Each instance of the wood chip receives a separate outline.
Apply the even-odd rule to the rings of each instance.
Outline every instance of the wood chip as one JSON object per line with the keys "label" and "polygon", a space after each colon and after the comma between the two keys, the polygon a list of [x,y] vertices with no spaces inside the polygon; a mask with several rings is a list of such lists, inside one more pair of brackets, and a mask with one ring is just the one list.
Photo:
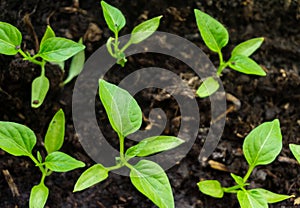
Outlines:
{"label": "wood chip", "polygon": [[297,197],[294,201],[294,205],[300,205],[300,197]]}
{"label": "wood chip", "polygon": [[223,164],[213,160],[209,160],[208,163],[209,164],[211,168],[222,171],[226,172],[230,172],[227,167]]}
{"label": "wood chip", "polygon": [[17,187],[16,184],[15,184],[13,179],[8,170],[2,170],[3,174],[5,178],[5,180],[6,180],[13,195],[13,197],[17,197],[15,196],[19,197],[20,195]]}

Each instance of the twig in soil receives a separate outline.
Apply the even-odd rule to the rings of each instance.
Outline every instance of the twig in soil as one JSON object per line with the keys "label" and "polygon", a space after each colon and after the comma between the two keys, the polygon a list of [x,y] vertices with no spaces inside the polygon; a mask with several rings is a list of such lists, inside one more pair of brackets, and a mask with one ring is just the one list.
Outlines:
{"label": "twig in soil", "polygon": [[38,51],[39,51],[39,41],[37,35],[31,22],[30,17],[31,13],[28,14],[27,12],[23,18],[23,20],[25,24],[29,29],[29,30],[32,35],[34,39],[35,45],[35,50]]}
{"label": "twig in soil", "polygon": [[20,196],[19,191],[15,183],[14,182],[14,181],[8,170],[2,170],[3,174],[5,178],[5,180],[6,180],[13,195],[13,197],[17,197],[15,196],[19,197]]}

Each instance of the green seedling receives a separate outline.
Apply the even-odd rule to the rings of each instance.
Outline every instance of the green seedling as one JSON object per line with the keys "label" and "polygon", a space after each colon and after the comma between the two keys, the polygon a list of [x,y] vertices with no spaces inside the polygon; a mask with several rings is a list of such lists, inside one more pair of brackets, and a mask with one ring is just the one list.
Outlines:
{"label": "green seedling", "polygon": [[211,95],[219,89],[219,84],[216,78],[220,76],[223,70],[227,67],[229,67],[234,70],[245,74],[249,74],[261,76],[265,76],[267,74],[265,72],[253,59],[249,58],[261,45],[265,39],[263,37],[255,38],[246,41],[239,44],[232,50],[231,55],[228,61],[225,61],[221,50],[228,44],[229,39],[229,35],[227,30],[222,24],[212,17],[205,13],[197,9],[194,10],[196,22],[202,38],[207,47],[212,51],[218,54],[219,58],[219,64],[216,75],[206,78],[200,86],[197,91],[198,96],[202,98],[206,97]]}
{"label": "green seedling", "polygon": [[292,153],[300,165],[300,145],[293,144],[289,144],[289,147]]}
{"label": "green seedling", "polygon": [[143,194],[159,207],[164,208],[174,208],[174,201],[171,187],[167,176],[163,169],[156,163],[148,160],[142,159],[136,164],[130,164],[129,160],[135,157],[143,157],[171,149],[176,147],[183,143],[184,141],[176,137],[170,136],[156,136],[147,138],[141,141],[136,145],[129,148],[125,153],[124,146],[124,141],[125,137],[137,131],[140,127],[142,123],[142,112],[136,101],[127,91],[105,81],[101,79],[99,81],[99,94],[111,125],[114,130],[118,135],[120,148],[120,156],[116,160],[116,165],[111,167],[105,167],[101,164],[97,164],[87,169],[80,177],[76,183],[74,188],[74,192],[83,190],[104,180],[108,177],[108,172],[125,166],[130,169],[130,178],[133,185]]}
{"label": "green seedling", "polygon": [[101,5],[104,17],[105,20],[110,30],[114,33],[114,37],[110,37],[107,41],[106,45],[107,49],[111,56],[117,60],[117,64],[121,65],[123,68],[127,61],[126,56],[124,52],[131,44],[137,44],[148,38],[150,36],[156,31],[159,26],[160,22],[161,16],[155,17],[142,23],[138,25],[132,30],[130,40],[120,49],[120,43],[118,39],[119,35],[119,31],[125,26],[126,20],[124,16],[120,10],[110,5],[104,1],[101,1]]}
{"label": "green seedling", "polygon": [[262,188],[257,188],[249,190],[245,187],[249,185],[248,180],[252,172],[256,166],[261,165],[266,165],[272,163],[276,158],[279,154],[282,148],[282,137],[281,133],[279,120],[275,119],[274,121],[270,122],[266,122],[257,127],[249,133],[244,142],[243,147],[243,151],[246,159],[249,165],[248,171],[244,177],[239,176],[232,173],[231,172],[231,176],[237,185],[230,187],[222,187],[219,181],[215,180],[208,180],[202,181],[197,184],[201,192],[207,195],[217,198],[222,198],[225,193],[230,193],[237,194],[237,198],[241,207],[242,208],[267,208],[269,203],[276,203],[295,196],[277,194]]}
{"label": "green seedling", "polygon": [[49,89],[50,84],[48,79],[45,75],[45,66],[47,62],[52,63],[58,64],[62,69],[64,66],[64,61],[84,50],[85,46],[83,44],[75,42],[66,38],[56,37],[54,31],[48,26],[42,39],[40,43],[40,47],[38,53],[32,56],[29,52],[24,52],[21,48],[22,38],[22,34],[17,28],[10,24],[4,22],[0,22],[0,54],[11,55],[15,55],[18,53],[22,55],[24,59],[29,61],[40,66],[41,68],[41,72],[40,76],[34,79],[32,83],[31,101],[31,105],[34,109],[40,107],[44,100]]}
{"label": "green seedling", "polygon": [[41,180],[39,184],[34,186],[31,191],[29,203],[29,208],[43,208],[46,203],[48,197],[49,191],[44,181],[46,177],[52,174],[52,172],[67,172],[85,166],[84,162],[79,161],[72,157],[58,150],[62,147],[64,141],[65,125],[65,118],[63,110],[59,110],[55,115],[50,123],[45,137],[44,144],[47,154],[44,159],[38,150],[35,157],[32,152],[32,151],[36,143],[36,137],[33,131],[27,127],[18,123],[8,122],[0,122],[0,148],[12,155],[17,156],[25,156],[29,157],[40,170],[42,174]]}

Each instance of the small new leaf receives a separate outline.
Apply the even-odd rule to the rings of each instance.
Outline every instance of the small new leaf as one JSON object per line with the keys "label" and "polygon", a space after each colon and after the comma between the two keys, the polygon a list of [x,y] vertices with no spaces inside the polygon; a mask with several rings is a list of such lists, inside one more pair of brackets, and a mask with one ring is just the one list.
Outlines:
{"label": "small new leaf", "polygon": [[51,170],[57,172],[67,172],[71,170],[78,169],[76,168],[84,167],[85,165],[83,162],[79,161],[72,157],[62,152],[52,152],[46,157],[45,162],[46,167]]}
{"label": "small new leaf", "polygon": [[125,18],[121,11],[115,7],[114,7],[110,5],[104,1],[101,1],[101,5],[103,12],[104,17],[107,24],[110,30],[116,34],[125,26],[126,22]]}
{"label": "small new leaf", "polygon": [[282,138],[279,121],[280,120],[276,119],[271,122],[266,122],[260,125],[251,131],[245,139],[243,146],[243,150],[245,157],[247,161],[250,166],[254,167],[258,165],[265,165],[273,162],[280,152],[282,148]]}
{"label": "small new leaf", "polygon": [[104,166],[100,164],[97,164],[93,166],[84,171],[77,181],[74,188],[73,192],[75,192],[83,190],[92,186],[104,180],[108,177],[108,171]]}
{"label": "small new leaf", "polygon": [[[83,69],[85,60],[85,54],[84,50],[82,50],[73,57],[71,63],[69,71],[68,76],[64,82],[64,86],[65,85],[70,82],[73,78],[80,74]],[[82,44],[82,38],[81,38],[78,43]]]}
{"label": "small new leaf", "polygon": [[248,57],[241,55],[236,55],[229,59],[229,67],[237,71],[245,74],[249,74],[261,76],[266,76],[266,72],[252,59]]}
{"label": "small new leaf", "polygon": [[55,115],[51,121],[48,128],[45,138],[44,144],[48,154],[53,153],[51,152],[58,151],[62,146],[64,141],[65,129],[65,117],[64,113],[62,109],[60,109]]}
{"label": "small new leaf", "polygon": [[198,183],[197,184],[199,188],[200,191],[205,194],[216,198],[222,198],[224,194],[223,188],[222,187],[219,181],[215,180],[204,180],[206,181],[201,181]]}
{"label": "small new leaf", "polygon": [[226,46],[229,40],[229,37],[227,29],[219,22],[215,19],[207,14],[197,9],[194,10],[197,24],[199,30],[202,38],[208,48],[214,52],[220,52],[223,47]]}
{"label": "small new leaf", "polygon": [[238,191],[237,196],[241,208],[268,208],[268,205],[266,200],[259,191],[258,191],[254,189],[253,190],[245,191]]}
{"label": "small new leaf", "polygon": [[234,48],[231,54],[232,58],[233,57],[237,55],[240,55],[248,57],[254,53],[261,45],[263,43],[264,39],[265,38],[261,37],[259,38],[254,38],[241,43]]}
{"label": "small new leaf", "polygon": [[33,187],[30,194],[29,207],[30,208],[43,208],[45,206],[49,193],[49,191],[47,187],[42,183],[40,183],[40,184]]}
{"label": "small new leaf", "polygon": [[275,203],[291,198],[296,196],[292,195],[286,195],[274,193],[265,189],[259,188],[255,189],[251,189],[254,190],[255,190],[261,193],[261,194],[265,199],[267,202],[268,203]]}
{"label": "small new leaf", "polygon": [[212,77],[207,77],[209,78],[205,79],[196,92],[196,93],[200,98],[204,98],[207,97],[211,95],[219,89],[219,84],[217,80],[216,80]]}
{"label": "small new leaf", "polygon": [[289,144],[289,147],[294,156],[299,163],[300,163],[300,145],[293,144]]}
{"label": "small new leaf", "polygon": [[232,178],[233,178],[236,183],[242,187],[243,187],[245,183],[244,182],[243,178],[232,173],[230,174]]}
{"label": "small new leaf", "polygon": [[31,101],[31,104],[32,108],[37,108],[41,106],[46,96],[49,89],[49,82],[48,78],[42,75],[42,76],[35,78],[33,82],[32,83]]}
{"label": "small new leaf", "polygon": [[44,44],[41,44],[39,53],[37,55],[41,57],[45,60],[49,62],[61,62],[66,60],[73,56],[84,49],[85,47],[84,45],[65,38],[57,37],[51,37],[53,38],[49,38],[42,43]]}
{"label": "small new leaf", "polygon": [[156,31],[159,26],[160,22],[160,20],[162,17],[163,16],[160,16],[153,18],[142,23],[138,25],[132,30],[130,40],[129,40],[132,44],[136,44],[141,42],[146,39],[150,36]]}
{"label": "small new leaf", "polygon": [[42,44],[48,39],[56,36],[55,33],[50,26],[51,25],[48,25],[46,30],[44,34],[40,43],[40,45],[44,45]]}
{"label": "small new leaf", "polygon": [[112,127],[116,132],[124,137],[136,131],[140,128],[142,121],[142,113],[140,108],[136,101],[127,91],[105,81],[101,79],[99,81],[99,95],[107,114]]}
{"label": "small new leaf", "polygon": [[11,122],[0,122],[0,148],[12,155],[17,156],[28,156],[32,155],[32,150],[34,146],[36,143],[36,137],[33,131],[27,127],[23,125]]}
{"label": "small new leaf", "polygon": [[130,157],[138,156],[141,157],[147,156],[153,154],[164,151],[172,149],[180,145],[185,142],[183,140],[176,137],[170,136],[154,136],[143,140],[136,145],[131,147],[126,151],[126,155]]}
{"label": "small new leaf", "polygon": [[138,190],[152,201],[156,205],[161,208],[174,208],[174,201],[171,187],[167,176],[163,169],[157,164],[151,161],[145,160],[141,160],[135,165],[133,167],[130,172],[130,178],[132,183]]}
{"label": "small new leaf", "polygon": [[2,22],[0,20],[0,54],[10,55],[14,55],[18,53],[18,48],[21,44],[22,40],[22,36],[20,32],[17,28],[12,25],[8,23]]}

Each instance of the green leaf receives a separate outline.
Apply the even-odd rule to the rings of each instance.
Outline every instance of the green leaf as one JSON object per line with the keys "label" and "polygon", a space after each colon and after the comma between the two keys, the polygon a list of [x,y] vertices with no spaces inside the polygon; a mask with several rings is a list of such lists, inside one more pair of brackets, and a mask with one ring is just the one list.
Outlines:
{"label": "green leaf", "polygon": [[0,20],[0,54],[10,55],[14,55],[18,53],[18,49],[16,48],[20,47],[22,40],[22,36],[20,32],[17,28],[12,25],[8,23],[2,22]]}
{"label": "green leaf", "polygon": [[140,108],[136,101],[126,90],[122,89],[115,85],[109,83],[101,79],[99,81],[99,95],[107,114],[112,127],[116,132],[124,137],[136,131],[140,128],[142,121],[142,113]]}
{"label": "green leaf", "polygon": [[23,125],[17,123],[9,122],[1,122],[0,120],[0,148],[12,155],[17,156],[28,156],[32,155],[32,150],[34,146],[36,143],[36,137],[33,131],[27,127]]}
{"label": "green leaf", "polygon": [[157,164],[151,161],[145,160],[141,160],[135,165],[133,167],[130,172],[130,178],[133,185],[143,194],[147,197],[155,204],[161,208],[174,208],[174,201],[171,187],[167,176],[163,169]]}
{"label": "green leaf", "polygon": [[83,50],[84,50],[85,46],[84,45],[65,38],[57,37],[51,37],[53,38],[49,38],[43,42],[44,43],[40,46],[40,50],[37,55],[49,62],[61,62],[66,60]]}
{"label": "green leaf", "polygon": [[237,55],[231,58],[230,57],[229,64],[230,68],[231,68],[239,72],[246,74],[250,74],[262,76],[266,76],[266,72],[252,59],[248,57],[240,55]]}
{"label": "green leaf", "polygon": [[159,26],[160,22],[160,18],[161,20],[162,16],[158,16],[158,17],[153,18],[142,23],[138,25],[132,30],[131,35],[129,42],[136,44],[141,42],[146,39],[150,36],[156,31]]}
{"label": "green leaf", "polygon": [[49,194],[49,191],[47,187],[42,183],[40,183],[40,184],[33,187],[30,194],[29,207],[32,208],[44,208],[45,205]]}
{"label": "green leaf", "polygon": [[103,12],[104,17],[107,24],[109,28],[112,32],[117,33],[125,26],[126,22],[125,18],[121,11],[115,7],[114,7],[110,5],[104,1],[101,1],[101,5]]}
{"label": "green leaf", "polygon": [[289,147],[294,156],[299,163],[300,163],[300,145],[293,144],[289,144]]}
{"label": "green leaf", "polygon": [[44,144],[48,154],[53,153],[51,152],[58,151],[62,146],[64,141],[65,129],[65,117],[64,113],[62,109],[60,109],[55,115],[51,121],[48,128],[45,138]]}
{"label": "green leaf", "polygon": [[33,82],[32,83],[31,103],[31,107],[33,108],[37,108],[41,106],[46,96],[49,89],[49,82],[48,78],[42,75],[42,76],[35,78]]}
{"label": "green leaf", "polygon": [[131,147],[126,151],[126,155],[130,157],[138,156],[141,157],[147,156],[153,154],[164,151],[169,150],[178,146],[184,142],[183,140],[176,137],[170,136],[153,136],[155,137],[150,137],[143,140],[136,145]]}
{"label": "green leaf", "polygon": [[231,176],[237,184],[243,187],[245,183],[244,182],[243,178],[232,173],[230,174]]}
{"label": "green leaf", "polygon": [[42,163],[43,158],[42,157],[40,152],[38,150],[37,153],[37,161],[38,159],[39,163]]}
{"label": "green leaf", "polygon": [[233,57],[237,55],[240,55],[248,57],[254,53],[261,45],[263,43],[264,39],[265,38],[262,37],[258,38],[254,38],[243,42],[237,45],[233,50],[231,54],[232,58]]}
{"label": "green leaf", "polygon": [[100,164],[96,164],[84,171],[77,181],[74,188],[73,192],[75,192],[83,190],[92,186],[104,180],[108,177],[108,171],[104,166]]}
{"label": "green leaf", "polygon": [[243,150],[245,157],[247,161],[250,166],[254,167],[258,165],[265,165],[273,162],[280,152],[282,148],[282,137],[281,133],[279,120],[276,119],[271,122],[266,122],[260,125],[251,131],[245,139],[243,146]]}
{"label": "green leaf", "polygon": [[196,93],[200,98],[204,98],[207,97],[211,95],[219,89],[219,84],[217,80],[216,80],[212,77],[207,77],[209,78],[205,79],[196,92]]}
{"label": "green leaf", "polygon": [[242,208],[268,208],[268,206],[267,202],[263,196],[262,196],[260,192],[254,189],[253,190],[247,191],[238,191],[237,196],[239,203],[241,207]]}
{"label": "green leaf", "polygon": [[261,193],[262,197],[263,196],[267,202],[268,203],[276,203],[296,196],[293,195],[289,196],[290,195],[286,195],[274,193],[265,189],[259,188],[256,189],[251,189],[254,190],[255,190]]}
{"label": "green leaf", "polygon": [[40,43],[40,45],[44,45],[42,44],[48,39],[56,36],[55,33],[50,26],[51,25],[48,25],[44,34]]}
{"label": "green leaf", "polygon": [[[71,63],[69,71],[68,76],[64,82],[64,85],[68,83],[75,77],[80,74],[83,69],[85,61],[85,54],[84,50],[82,50],[73,57]],[[82,37],[79,41],[80,44],[82,44]]]}
{"label": "green leaf", "polygon": [[227,45],[229,38],[228,32],[224,26],[219,22],[215,19],[207,14],[197,9],[194,10],[197,24],[199,30],[202,38],[208,48],[214,52],[220,52],[223,47]]}
{"label": "green leaf", "polygon": [[46,167],[51,170],[57,172],[67,172],[71,170],[78,169],[76,168],[84,167],[85,165],[83,162],[79,161],[72,157],[62,152],[52,152],[46,157],[45,162]]}
{"label": "green leaf", "polygon": [[216,198],[222,198],[224,194],[224,192],[221,185],[219,181],[215,180],[204,180],[206,181],[201,181],[198,183],[197,184],[199,188],[200,191],[205,194]]}

